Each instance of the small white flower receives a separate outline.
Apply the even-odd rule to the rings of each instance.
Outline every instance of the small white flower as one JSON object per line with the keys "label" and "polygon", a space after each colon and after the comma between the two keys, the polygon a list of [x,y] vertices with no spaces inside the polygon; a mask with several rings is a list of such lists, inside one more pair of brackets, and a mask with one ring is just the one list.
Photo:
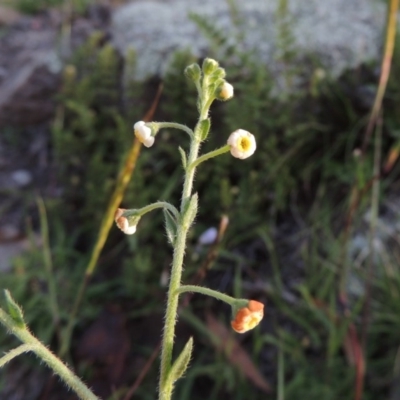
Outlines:
{"label": "small white flower", "polygon": [[146,126],[144,121],[139,121],[134,124],[134,131],[135,135],[142,144],[147,147],[151,147],[154,143],[155,138],[150,134],[152,134],[152,130],[147,126]]}
{"label": "small white flower", "polygon": [[230,151],[233,156],[240,159],[244,159],[249,157],[255,152],[256,148],[256,142],[254,136],[250,132],[240,129],[238,129],[232,133],[229,137],[227,142],[231,147]]}
{"label": "small white flower", "polygon": [[234,89],[232,85],[225,81],[219,88],[218,93],[218,98],[221,100],[227,100],[233,97],[234,93]]}
{"label": "small white flower", "polygon": [[124,209],[118,208],[115,214],[115,221],[118,228],[122,230],[125,234],[131,235],[135,233],[136,231],[136,225],[129,225],[129,222],[127,218],[122,216],[122,215],[126,210]]}

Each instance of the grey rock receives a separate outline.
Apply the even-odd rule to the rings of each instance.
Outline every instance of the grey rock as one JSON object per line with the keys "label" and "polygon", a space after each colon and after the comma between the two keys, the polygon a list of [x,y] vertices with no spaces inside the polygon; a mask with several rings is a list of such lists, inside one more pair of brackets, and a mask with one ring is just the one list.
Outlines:
{"label": "grey rock", "polygon": [[[364,61],[375,60],[379,58],[383,40],[383,32],[385,25],[386,8],[384,3],[378,0],[331,0],[327,1],[315,0],[289,0],[286,20],[289,25],[294,47],[297,53],[316,55],[325,69],[332,75],[337,76],[345,69],[355,67]],[[171,54],[177,49],[190,49],[195,56],[206,56],[208,51],[208,43],[199,31],[196,25],[189,17],[189,13],[195,13],[208,18],[229,34],[235,32],[227,0],[180,0],[156,1],[136,0],[117,9],[112,16],[111,32],[115,45],[124,55],[130,47],[137,51],[138,59],[137,77],[141,78],[155,74],[163,74]],[[279,73],[282,66],[277,60],[279,56],[279,20],[277,16],[278,0],[272,1],[247,0],[236,2],[243,18],[243,25],[245,36],[243,43],[246,48],[253,49],[260,55],[261,59]]]}
{"label": "grey rock", "polygon": [[14,70],[9,75],[5,82],[0,88],[0,126],[9,125],[19,125],[17,126],[37,124],[45,121],[54,114],[55,103],[53,97],[56,91],[60,81],[59,74],[53,72],[55,68],[53,64],[47,64],[48,58],[52,55],[48,53],[35,60],[30,60],[25,64]]}
{"label": "grey rock", "polygon": [[40,25],[38,21],[27,19],[10,29],[0,41],[0,127],[9,125],[22,126],[41,123],[47,120],[54,113],[55,103],[53,97],[59,86],[62,64],[57,55],[56,48],[57,31],[55,27],[44,23]]}

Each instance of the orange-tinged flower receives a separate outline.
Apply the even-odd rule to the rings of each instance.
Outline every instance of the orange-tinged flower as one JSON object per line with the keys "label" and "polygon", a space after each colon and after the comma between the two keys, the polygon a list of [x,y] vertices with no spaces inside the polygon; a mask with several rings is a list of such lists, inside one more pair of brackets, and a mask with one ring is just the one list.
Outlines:
{"label": "orange-tinged flower", "polygon": [[240,308],[237,312],[233,321],[231,321],[231,325],[234,330],[239,333],[243,333],[256,327],[262,319],[264,314],[264,304],[254,300],[249,300],[247,307]]}
{"label": "orange-tinged flower", "polygon": [[118,208],[115,214],[115,220],[116,224],[125,234],[129,234],[130,235],[135,233],[136,231],[136,224],[134,225],[130,225],[128,220],[129,219],[121,215],[126,211],[126,209]]}

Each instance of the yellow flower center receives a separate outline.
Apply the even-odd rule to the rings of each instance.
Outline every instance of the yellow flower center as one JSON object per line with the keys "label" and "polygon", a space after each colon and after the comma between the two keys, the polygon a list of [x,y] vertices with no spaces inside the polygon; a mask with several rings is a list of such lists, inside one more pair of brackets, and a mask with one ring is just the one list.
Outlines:
{"label": "yellow flower center", "polygon": [[238,146],[239,150],[245,152],[249,150],[251,146],[251,142],[249,138],[247,137],[241,137],[238,142]]}
{"label": "yellow flower center", "polygon": [[250,330],[257,326],[260,321],[260,318],[258,316],[254,316],[252,315],[247,322],[248,329]]}

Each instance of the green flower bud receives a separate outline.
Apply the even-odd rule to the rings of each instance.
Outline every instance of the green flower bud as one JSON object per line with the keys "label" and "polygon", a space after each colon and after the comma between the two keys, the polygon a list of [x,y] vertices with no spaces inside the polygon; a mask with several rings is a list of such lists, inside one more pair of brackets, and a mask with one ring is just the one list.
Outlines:
{"label": "green flower bud", "polygon": [[219,66],[218,62],[212,59],[208,58],[205,58],[202,65],[203,74],[208,75],[214,72]]}
{"label": "green flower bud", "polygon": [[192,81],[197,82],[200,80],[201,76],[201,71],[200,67],[197,63],[193,63],[195,64],[192,64],[187,67],[186,68],[184,72],[186,76],[187,77],[192,80]]}

